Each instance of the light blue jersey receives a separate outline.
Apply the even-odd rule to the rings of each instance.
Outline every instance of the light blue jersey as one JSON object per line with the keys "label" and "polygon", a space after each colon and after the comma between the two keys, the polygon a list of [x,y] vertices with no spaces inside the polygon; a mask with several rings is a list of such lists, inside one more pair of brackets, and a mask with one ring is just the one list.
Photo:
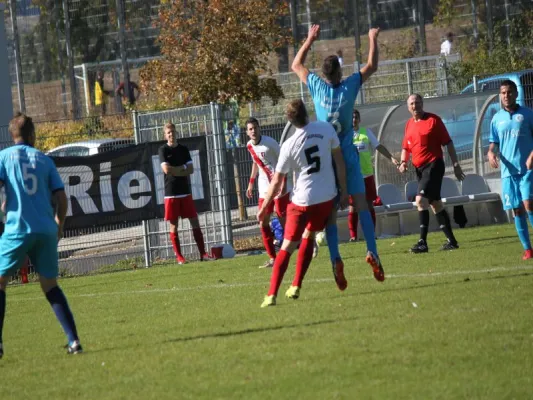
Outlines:
{"label": "light blue jersey", "polygon": [[501,177],[504,178],[514,175],[522,175],[527,172],[526,161],[533,149],[533,110],[520,106],[515,112],[509,112],[503,109],[496,113],[492,119],[491,123],[490,142],[499,145],[500,152],[501,172]]}
{"label": "light blue jersey", "polygon": [[57,235],[58,228],[56,223],[52,206],[52,193],[58,190],[62,190],[64,186],[52,159],[33,147],[23,144],[19,144],[0,151],[0,180],[4,185],[6,193],[6,221],[4,235],[16,237],[32,233]]}
{"label": "light blue jersey", "polygon": [[310,91],[318,120],[331,123],[338,134],[344,159],[346,165],[347,179],[347,189],[349,194],[365,193],[363,177],[360,170],[359,159],[357,151],[353,143],[353,112],[357,96],[362,83],[362,75],[358,71],[342,81],[335,87],[326,82],[317,75],[313,73],[309,73],[307,80],[307,85]]}
{"label": "light blue jersey", "polygon": [[327,83],[317,75],[313,73],[309,73],[307,80],[307,85],[310,91],[316,111],[317,120],[331,123],[334,127],[341,141],[341,146],[344,139],[347,138],[346,142],[353,146],[352,140],[353,136],[353,120],[352,116],[356,99],[360,88],[362,84],[362,75],[358,72],[348,77],[335,87]]}
{"label": "light blue jersey", "polygon": [[526,168],[526,161],[533,149],[533,111],[527,108],[519,106],[515,112],[509,112],[503,109],[495,114],[491,122],[490,142],[499,145],[500,151],[500,160],[502,183],[502,197],[504,209],[519,209],[524,200],[533,200],[533,173]]}

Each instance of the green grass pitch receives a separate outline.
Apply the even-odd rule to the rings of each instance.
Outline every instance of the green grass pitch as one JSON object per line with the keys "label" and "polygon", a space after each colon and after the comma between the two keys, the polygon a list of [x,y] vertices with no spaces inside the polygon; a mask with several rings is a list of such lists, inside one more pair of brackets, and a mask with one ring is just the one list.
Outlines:
{"label": "green grass pitch", "polygon": [[512,224],[460,230],[456,232],[461,249],[445,253],[437,251],[444,240],[442,233],[429,234],[430,254],[412,255],[406,251],[418,239],[413,236],[377,241],[387,276],[385,283],[376,282],[364,260],[364,242],[341,245],[349,286],[345,292],[339,292],[334,284],[325,246],[311,266],[298,301],[283,298],[294,273],[295,254],[279,294],[277,307],[259,308],[269,284],[270,270],[257,269],[266,256],[240,257],[208,263],[192,263],[61,280],[76,318],[85,354],[66,356],[64,336],[37,284],[8,287],[4,336],[5,356],[0,362],[2,399],[441,399],[525,399],[533,397],[533,261],[521,261],[522,250]]}

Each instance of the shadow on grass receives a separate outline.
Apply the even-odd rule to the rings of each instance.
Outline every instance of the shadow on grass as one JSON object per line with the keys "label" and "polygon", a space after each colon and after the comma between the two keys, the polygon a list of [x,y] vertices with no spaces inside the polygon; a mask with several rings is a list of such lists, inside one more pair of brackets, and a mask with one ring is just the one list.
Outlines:
{"label": "shadow on grass", "polygon": [[478,239],[468,240],[467,243],[473,243],[490,241],[494,241],[499,240],[497,241],[508,239],[513,239],[517,241],[518,243],[518,236],[516,235],[508,235],[506,236],[497,236],[482,238]]}
{"label": "shadow on grass", "polygon": [[334,319],[319,321],[297,324],[290,324],[281,326],[263,327],[253,328],[234,331],[214,333],[171,339],[165,340],[164,343],[168,343],[183,342],[206,339],[213,338],[218,338],[231,337],[250,334],[268,332],[301,327],[310,327],[337,323],[356,320],[356,318],[345,318],[341,319]]}
{"label": "shadow on grass", "polygon": [[[465,283],[473,283],[477,282],[494,280],[499,279],[506,279],[522,277],[526,277],[533,276],[533,272],[525,272],[508,275],[489,276],[478,278],[471,278],[467,276],[459,280],[451,281],[439,282],[424,284],[416,284],[404,287],[393,288],[389,288],[377,291],[370,291],[338,295],[338,297],[353,297],[363,295],[378,295],[383,292],[399,292],[408,290],[419,289],[452,285],[460,284]],[[313,300],[320,300],[315,297]],[[443,277],[437,275],[434,277]]]}

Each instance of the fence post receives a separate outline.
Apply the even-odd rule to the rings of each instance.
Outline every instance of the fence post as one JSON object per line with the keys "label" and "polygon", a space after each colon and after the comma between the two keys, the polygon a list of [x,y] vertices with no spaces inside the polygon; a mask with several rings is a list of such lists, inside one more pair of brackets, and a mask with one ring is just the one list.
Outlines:
{"label": "fence post", "polygon": [[217,191],[219,210],[222,227],[222,241],[233,246],[233,241],[231,225],[231,213],[229,197],[227,186],[227,168],[225,144],[225,140],[220,111],[220,106],[216,103],[210,103],[211,112],[213,139],[215,170],[215,187]]}
{"label": "fence post", "polygon": [[79,119],[79,108],[77,91],[77,87],[74,68],[73,53],[71,42],[71,33],[70,18],[69,11],[68,0],[62,0],[63,4],[63,14],[65,26],[65,45],[67,56],[68,67],[70,83],[71,100],[73,119],[75,120]]}
{"label": "fence post", "polygon": [[413,87],[411,73],[410,63],[408,62],[406,62],[406,71],[407,85],[408,93],[410,96],[413,92]]}
{"label": "fence post", "polygon": [[[151,259],[150,242],[148,222],[145,220],[142,221],[143,240],[145,267],[151,267],[152,264]],[[132,116],[134,132],[135,143],[138,144],[142,142],[142,140],[138,123],[138,112],[135,110],[132,111]]]}
{"label": "fence post", "polygon": [[15,65],[17,81],[17,91],[19,103],[19,108],[22,113],[26,113],[25,99],[24,90],[24,86],[22,72],[22,66],[20,50],[20,46],[18,28],[16,8],[16,0],[10,0],[10,13],[12,25],[12,29],[14,45],[15,59]]}
{"label": "fence post", "polygon": [[479,76],[475,75],[473,77],[473,92],[476,93],[478,92],[478,77]]}
{"label": "fence post", "polygon": [[87,67],[86,63],[83,63],[82,66],[83,83],[84,89],[85,98],[86,116],[90,116],[90,91],[88,78]]}

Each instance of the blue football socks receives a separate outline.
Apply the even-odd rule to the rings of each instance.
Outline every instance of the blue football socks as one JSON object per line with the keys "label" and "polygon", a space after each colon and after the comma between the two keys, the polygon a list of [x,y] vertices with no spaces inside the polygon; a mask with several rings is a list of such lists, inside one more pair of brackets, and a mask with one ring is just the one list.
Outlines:
{"label": "blue football socks", "polygon": [[359,218],[362,229],[367,246],[368,251],[370,251],[377,256],[378,256],[376,241],[375,236],[375,230],[371,215],[368,209],[364,211],[359,211]]}
{"label": "blue football socks", "polygon": [[[531,249],[531,245],[526,217],[524,213],[520,213],[520,214],[514,217],[516,230],[518,234],[520,240],[525,250]],[[530,217],[531,219],[531,214]]]}
{"label": "blue football socks", "polygon": [[332,225],[327,225],[325,230],[327,243],[330,255],[331,262],[334,263],[337,258],[341,258],[340,256],[338,240],[338,230],[336,224],[330,224]]}
{"label": "blue football socks", "polygon": [[57,286],[52,289],[46,293],[46,297],[50,304],[67,337],[69,344],[78,339],[77,329],[75,324],[73,315],[69,307],[67,300],[62,290]]}

